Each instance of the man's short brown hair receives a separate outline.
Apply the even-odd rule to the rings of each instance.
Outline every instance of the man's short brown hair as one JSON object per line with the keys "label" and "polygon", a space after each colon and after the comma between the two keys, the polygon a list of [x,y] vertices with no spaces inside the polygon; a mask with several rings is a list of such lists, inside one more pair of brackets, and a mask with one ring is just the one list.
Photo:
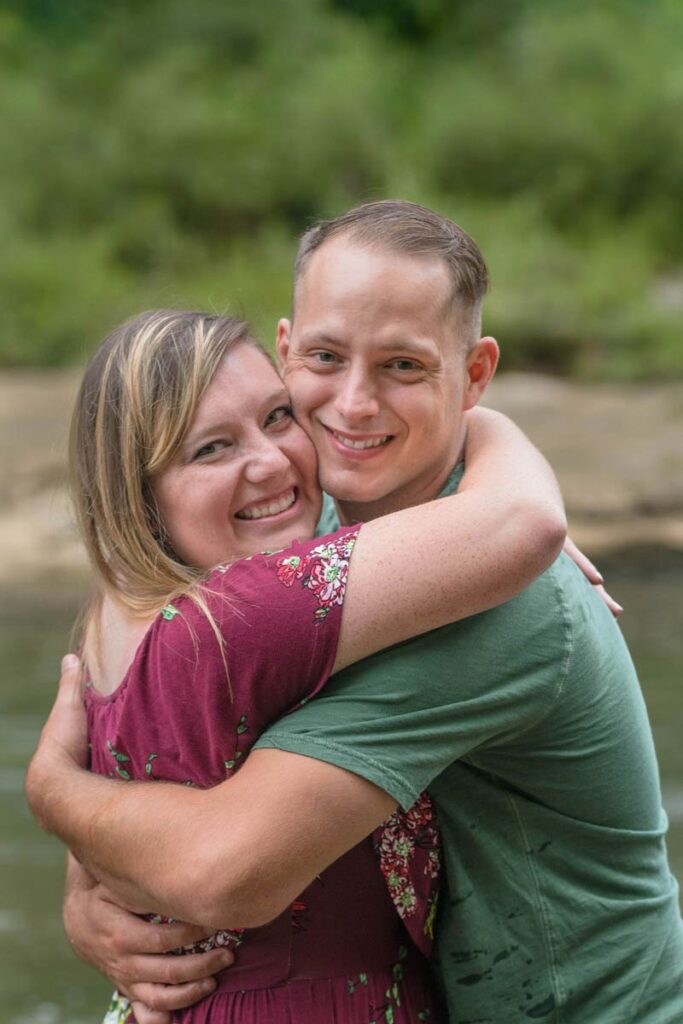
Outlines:
{"label": "man's short brown hair", "polygon": [[439,258],[446,264],[451,284],[449,307],[456,315],[464,340],[468,347],[479,340],[482,302],[489,283],[488,270],[480,249],[471,237],[453,221],[421,205],[399,200],[384,200],[359,206],[334,219],[317,223],[302,236],[295,261],[294,302],[299,282],[313,254],[329,239],[344,235],[361,245],[378,248],[416,258]]}

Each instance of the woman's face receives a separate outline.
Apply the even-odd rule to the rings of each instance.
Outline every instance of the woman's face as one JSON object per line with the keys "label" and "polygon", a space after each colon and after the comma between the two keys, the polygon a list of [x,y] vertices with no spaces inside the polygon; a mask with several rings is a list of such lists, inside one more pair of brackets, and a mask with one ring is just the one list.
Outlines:
{"label": "woman's face", "polygon": [[292,540],[313,537],[321,502],[314,445],[292,417],[288,392],[265,356],[251,345],[242,341],[224,356],[199,405],[193,421],[173,463],[156,477],[152,489],[170,542],[177,555],[187,564],[207,569],[219,563],[267,549],[277,550],[289,545]]}

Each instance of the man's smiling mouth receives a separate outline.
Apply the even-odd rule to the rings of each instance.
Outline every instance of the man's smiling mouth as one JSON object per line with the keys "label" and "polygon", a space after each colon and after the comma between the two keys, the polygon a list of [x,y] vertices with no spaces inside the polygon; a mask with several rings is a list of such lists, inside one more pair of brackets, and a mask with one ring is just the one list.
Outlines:
{"label": "man's smiling mouth", "polygon": [[327,428],[336,440],[345,447],[350,449],[358,451],[377,448],[391,441],[392,435],[384,435],[372,437],[359,438],[355,438],[349,435],[345,435],[331,428]]}
{"label": "man's smiling mouth", "polygon": [[277,515],[287,510],[295,503],[297,495],[296,488],[291,488],[277,497],[249,505],[235,513],[236,518],[244,520],[257,520],[269,516]]}

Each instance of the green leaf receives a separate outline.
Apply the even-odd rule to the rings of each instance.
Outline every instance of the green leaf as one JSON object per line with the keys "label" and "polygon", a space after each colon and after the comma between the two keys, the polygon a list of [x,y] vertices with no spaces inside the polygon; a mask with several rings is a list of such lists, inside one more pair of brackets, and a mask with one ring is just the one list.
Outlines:
{"label": "green leaf", "polygon": [[131,778],[130,774],[124,769],[118,766],[116,770],[120,777],[125,780],[129,781]]}

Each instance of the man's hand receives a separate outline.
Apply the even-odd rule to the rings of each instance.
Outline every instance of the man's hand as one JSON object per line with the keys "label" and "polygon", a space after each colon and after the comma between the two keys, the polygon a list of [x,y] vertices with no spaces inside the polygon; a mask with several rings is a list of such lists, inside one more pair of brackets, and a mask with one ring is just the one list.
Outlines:
{"label": "man's hand", "polygon": [[578,566],[595,589],[615,618],[619,617],[623,611],[623,607],[614,600],[605,589],[602,575],[596,567],[568,536],[564,544],[564,551]]}
{"label": "man's hand", "polygon": [[67,654],[62,660],[62,672],[57,697],[41,733],[38,746],[28,770],[26,782],[26,795],[32,810],[40,824],[44,827],[44,807],[50,802],[49,783],[55,764],[67,764],[73,767],[86,767],[88,758],[87,724],[85,708],[82,697],[81,668],[79,659],[74,654]]}
{"label": "man's hand", "polygon": [[164,955],[175,949],[204,939],[213,930],[180,923],[154,925],[118,905],[105,887],[99,883],[69,854],[63,917],[66,934],[77,955],[103,973],[120,992],[131,1000],[138,1024],[171,1024],[171,1011],[192,1005],[214,990],[217,984],[212,975],[234,963],[234,954],[223,948],[203,953],[174,956]]}
{"label": "man's hand", "polygon": [[57,697],[41,734],[39,749],[44,748],[71,760],[80,767],[86,767],[88,756],[87,722],[82,693],[82,676],[80,660],[73,654],[68,654],[63,657],[61,665],[62,671]]}

